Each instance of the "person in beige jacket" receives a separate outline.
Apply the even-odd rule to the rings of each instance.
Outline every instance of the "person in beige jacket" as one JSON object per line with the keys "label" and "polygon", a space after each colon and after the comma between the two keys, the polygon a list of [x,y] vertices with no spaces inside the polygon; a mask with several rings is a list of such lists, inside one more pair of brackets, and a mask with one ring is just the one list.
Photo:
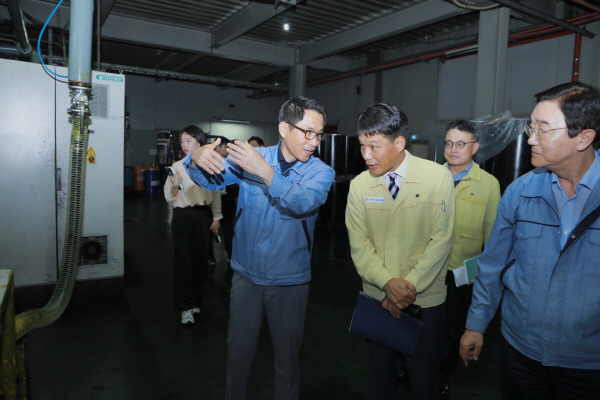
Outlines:
{"label": "person in beige jacket", "polygon": [[[369,170],[362,173],[351,182],[346,211],[346,224],[349,236],[352,259],[362,280],[364,292],[382,301],[382,305],[393,317],[400,317],[400,311],[413,303],[422,307],[421,316],[423,327],[415,353],[406,359],[406,367],[410,380],[413,399],[439,399],[439,365],[443,350],[444,333],[447,259],[451,248],[455,213],[455,200],[452,176],[447,169],[433,162],[413,156],[405,149],[408,141],[408,123],[405,114],[395,106],[379,103],[369,107],[359,115],[356,124],[362,155]],[[396,375],[398,352],[367,340],[370,355],[372,395],[374,399],[396,399]]]}
{"label": "person in beige jacket", "polygon": [[[172,168],[174,172],[165,182],[164,191],[165,199],[173,206],[172,227],[173,257],[173,282],[174,308],[181,312],[181,324],[190,325],[194,324],[194,314],[199,314],[208,268],[209,249],[212,244],[213,234],[217,236],[222,217],[220,193],[215,191],[207,191],[195,184],[188,175],[181,159],[173,164]],[[183,151],[186,155],[191,153],[197,148],[206,143],[207,138],[202,129],[194,125],[190,125],[182,130],[180,137],[180,144]]]}

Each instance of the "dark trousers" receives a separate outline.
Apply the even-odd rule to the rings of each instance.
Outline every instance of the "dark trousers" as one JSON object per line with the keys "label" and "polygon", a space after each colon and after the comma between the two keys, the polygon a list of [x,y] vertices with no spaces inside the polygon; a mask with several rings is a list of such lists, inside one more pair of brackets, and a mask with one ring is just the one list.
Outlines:
{"label": "dark trousers", "polygon": [[[411,400],[436,400],[440,398],[439,385],[439,366],[443,351],[445,319],[445,304],[422,309],[423,328],[414,355],[406,357],[406,370],[410,380],[411,388]],[[399,353],[393,350],[370,341],[366,341],[370,355],[371,375],[371,387],[373,400],[397,400],[396,370]]]}
{"label": "dark trousers", "polygon": [[173,272],[174,280],[174,308],[182,311],[200,306],[207,274],[207,266],[211,236],[210,227],[212,220],[212,214],[209,206],[197,207],[174,208],[172,220],[172,237],[174,256],[174,268]]}
{"label": "dark trousers", "polygon": [[295,400],[299,399],[300,373],[300,350],[304,332],[305,313],[308,300],[309,284],[282,286],[257,285],[236,272],[233,277],[232,282],[228,336],[228,346],[225,400],[245,400],[248,382],[258,343],[262,321],[266,317],[268,324],[273,348],[275,372],[273,400]]}
{"label": "dark trousers", "polygon": [[517,350],[503,338],[501,345],[501,368],[502,378],[501,383],[502,400],[509,400],[595,400],[600,399],[600,370],[591,370],[544,366],[539,362],[524,355]]}
{"label": "dark trousers", "polygon": [[466,321],[469,307],[470,307],[472,294],[472,285],[464,285],[456,288],[453,272],[448,271],[446,282],[447,286],[446,309],[446,320],[445,343],[444,354],[440,368],[440,375],[441,383],[447,383],[450,376],[456,367],[459,361],[459,350],[460,340],[465,330]]}

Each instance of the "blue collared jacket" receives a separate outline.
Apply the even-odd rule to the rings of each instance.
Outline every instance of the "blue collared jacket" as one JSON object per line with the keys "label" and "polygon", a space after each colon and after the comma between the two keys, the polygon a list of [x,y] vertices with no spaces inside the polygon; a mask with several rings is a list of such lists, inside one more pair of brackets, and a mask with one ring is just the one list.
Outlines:
{"label": "blue collared jacket", "polygon": [[213,176],[206,174],[201,168],[189,166],[190,155],[183,161],[191,179],[206,190],[217,190],[229,184],[238,183],[240,188],[234,226],[233,248],[231,267],[256,284],[265,285],[292,285],[305,283],[311,280],[310,260],[312,252],[315,224],[320,206],[324,204],[335,175],[334,170],[317,158],[311,157],[306,163],[296,162],[283,176],[278,160],[279,145],[265,148],[257,148],[261,155],[271,166],[275,172],[270,186],[266,186],[259,177],[248,173],[226,158],[225,171]]}
{"label": "blue collared jacket", "polygon": [[[479,273],[474,282],[472,306],[469,311],[466,328],[478,332],[484,332],[502,299],[502,334],[510,344],[523,354],[548,366],[584,369],[600,369],[600,219],[595,221],[568,250],[561,252],[560,237],[560,221],[555,199],[551,186],[551,173],[544,169],[535,169],[516,180],[507,189],[499,204],[497,217],[484,251],[479,260]],[[600,205],[600,180],[595,186],[583,210],[579,222]]]}

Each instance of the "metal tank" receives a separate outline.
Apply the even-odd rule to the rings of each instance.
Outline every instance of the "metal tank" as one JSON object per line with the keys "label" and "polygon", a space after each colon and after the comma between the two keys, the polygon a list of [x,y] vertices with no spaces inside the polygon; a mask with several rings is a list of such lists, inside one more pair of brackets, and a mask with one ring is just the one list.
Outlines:
{"label": "metal tank", "polygon": [[326,202],[321,208],[319,216],[321,220],[329,222],[343,222],[350,182],[353,178],[365,169],[364,162],[361,156],[359,143],[357,137],[340,134],[328,134],[319,146],[317,153],[318,157],[335,170],[336,176],[331,188]]}
{"label": "metal tank", "polygon": [[498,154],[480,163],[482,168],[497,178],[500,184],[502,194],[507,186],[520,176],[534,168],[531,162],[531,147],[527,144],[528,136],[523,133],[518,136],[506,147]]}

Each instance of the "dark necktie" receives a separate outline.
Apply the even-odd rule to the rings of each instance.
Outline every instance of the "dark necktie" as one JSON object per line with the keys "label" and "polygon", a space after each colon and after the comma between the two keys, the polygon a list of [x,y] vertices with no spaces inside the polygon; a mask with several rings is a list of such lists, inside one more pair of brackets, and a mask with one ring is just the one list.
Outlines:
{"label": "dark necktie", "polygon": [[398,184],[397,186],[396,182],[396,177],[399,176],[395,173],[389,173],[389,177],[390,181],[388,188],[394,200],[395,200],[399,190]]}

